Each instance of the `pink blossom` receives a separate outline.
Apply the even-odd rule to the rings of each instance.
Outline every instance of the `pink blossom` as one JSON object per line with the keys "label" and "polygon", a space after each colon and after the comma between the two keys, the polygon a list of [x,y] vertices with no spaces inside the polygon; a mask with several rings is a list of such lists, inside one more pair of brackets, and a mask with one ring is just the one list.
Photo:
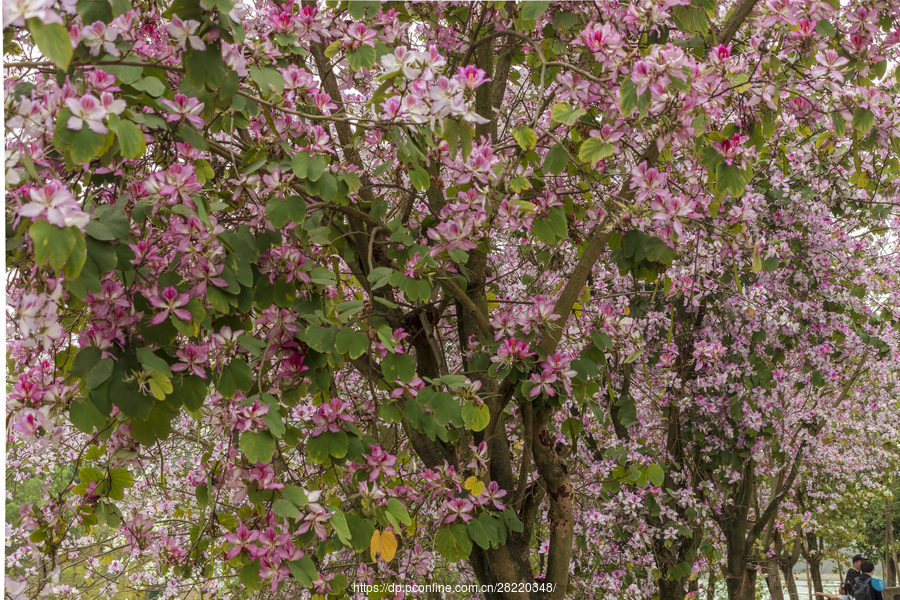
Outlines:
{"label": "pink blossom", "polygon": [[452,523],[459,517],[464,523],[473,520],[471,513],[474,508],[474,504],[469,500],[462,498],[454,498],[443,503],[443,508],[447,515],[443,521],[446,525]]}
{"label": "pink blossom", "polygon": [[240,554],[243,550],[247,550],[253,553],[258,546],[250,544],[258,539],[260,532],[255,530],[250,531],[242,521],[235,533],[229,533],[224,536],[225,541],[235,545],[230,548],[226,554],[226,559],[231,559]]}
{"label": "pink blossom", "polygon": [[199,36],[193,35],[201,24],[197,20],[192,20],[182,21],[177,15],[173,15],[171,22],[167,27],[167,31],[175,40],[181,49],[185,50],[185,44],[189,43],[192,48],[199,51],[205,50],[206,46]]}
{"label": "pink blossom", "polygon": [[397,461],[397,457],[387,453],[378,445],[371,445],[372,451],[367,456],[367,462],[371,470],[369,476],[369,482],[375,482],[382,473],[385,477],[397,476],[397,471],[393,468]]}
{"label": "pink blossom", "polygon": [[375,48],[374,38],[377,36],[377,31],[373,29],[368,28],[364,23],[356,22],[347,27],[343,40],[350,43],[354,49],[362,45],[368,45]]}
{"label": "pink blossom", "polygon": [[67,98],[66,105],[72,113],[67,122],[67,128],[78,131],[82,129],[82,125],[86,124],[91,131],[100,134],[106,134],[110,130],[102,123],[107,115],[107,111],[96,97],[90,94],[86,94],[80,98]]}
{"label": "pink blossom", "polygon": [[312,418],[312,422],[316,427],[311,433],[311,437],[316,437],[327,430],[336,433],[341,431],[341,424],[346,421],[352,421],[352,416],[344,413],[350,407],[350,403],[342,400],[338,398],[334,398],[329,402],[324,403],[318,407],[316,414]]}
{"label": "pink blossom", "polygon": [[194,318],[190,312],[182,307],[188,304],[190,297],[187,293],[179,293],[174,287],[170,286],[165,288],[160,295],[152,294],[147,298],[153,307],[165,309],[153,317],[150,322],[151,325],[157,325],[161,323],[168,317],[170,312],[183,321],[190,321]]}
{"label": "pink blossom", "polygon": [[183,118],[196,128],[202,129],[205,123],[203,119],[200,115],[204,107],[204,103],[199,102],[198,98],[188,98],[185,94],[175,94],[173,101],[161,99],[161,103],[173,111],[165,117],[167,122],[176,122]]}
{"label": "pink blossom", "polygon": [[52,180],[41,188],[28,190],[32,201],[24,205],[19,211],[20,216],[30,218],[42,218],[59,227],[74,226],[83,231],[90,218],[81,208],[67,187],[61,182],[57,180]]}
{"label": "pink blossom", "polygon": [[88,44],[91,56],[98,56],[101,49],[113,56],[121,56],[119,51],[114,43],[120,34],[119,29],[112,25],[108,26],[101,21],[97,21],[92,24],[85,27],[81,33],[82,37]]}
{"label": "pink blossom", "polygon": [[485,78],[486,71],[473,65],[468,65],[464,67],[459,67],[458,71],[455,77],[462,85],[471,90],[473,90],[491,79]]}
{"label": "pink blossom", "polygon": [[556,392],[552,385],[558,378],[557,374],[546,370],[539,374],[535,373],[531,375],[530,380],[536,384],[529,393],[529,397],[534,398],[543,393],[551,397],[556,396]]}
{"label": "pink blossom", "polygon": [[171,366],[171,370],[177,372],[186,372],[197,376],[206,379],[205,366],[208,361],[208,356],[206,344],[192,344],[188,343],[176,351],[176,355],[179,360],[179,362]]}

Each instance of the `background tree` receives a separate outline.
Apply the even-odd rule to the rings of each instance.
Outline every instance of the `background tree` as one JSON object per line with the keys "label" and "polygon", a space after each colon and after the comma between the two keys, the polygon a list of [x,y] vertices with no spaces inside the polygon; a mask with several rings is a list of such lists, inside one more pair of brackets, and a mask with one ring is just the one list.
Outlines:
{"label": "background tree", "polygon": [[[7,264],[10,271],[10,478],[43,480],[41,500],[23,505],[13,538],[11,594],[111,596],[124,589],[230,597],[249,593],[341,597],[357,582],[481,583],[484,598],[624,595],[682,599],[699,571],[722,560],[730,598],[753,598],[758,562],[774,542],[779,510],[795,494],[803,467],[835,467],[834,437],[897,439],[897,266],[895,79],[886,71],[896,54],[898,8],[889,2],[711,2],[414,4],[398,2],[276,3],[102,1],[61,4],[12,2],[4,6],[7,108]],[[896,452],[886,444],[870,452],[873,478]]]}

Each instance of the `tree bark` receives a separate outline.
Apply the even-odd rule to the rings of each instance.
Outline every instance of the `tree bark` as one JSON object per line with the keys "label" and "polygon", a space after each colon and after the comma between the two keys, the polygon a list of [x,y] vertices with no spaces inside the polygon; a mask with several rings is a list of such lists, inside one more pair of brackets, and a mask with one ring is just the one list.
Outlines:
{"label": "tree bark", "polygon": [[820,568],[822,560],[822,553],[819,547],[820,541],[818,537],[812,533],[807,533],[807,542],[808,550],[805,557],[807,564],[811,580],[812,588],[813,592],[824,592]]}
{"label": "tree bark", "polygon": [[660,593],[659,600],[683,600],[685,596],[685,589],[681,580],[672,580],[662,576],[658,581],[659,595]]}
{"label": "tree bark", "polygon": [[764,564],[766,581],[771,599],[774,600],[784,600],[784,597],[777,557],[773,557],[767,558]]}
{"label": "tree bark", "polygon": [[794,568],[799,560],[802,549],[802,538],[797,535],[790,553],[784,552],[781,534],[776,531],[775,536],[776,552],[778,559],[778,564],[787,589],[790,600],[799,600],[799,595],[794,574]]}
{"label": "tree bark", "polygon": [[717,581],[716,568],[715,566],[711,567],[707,583],[706,594],[707,600],[715,600],[716,585]]}
{"label": "tree bark", "polygon": [[884,504],[884,577],[889,587],[895,587],[897,584],[897,548],[894,542],[894,525],[892,521],[891,506],[894,500],[887,500]]}

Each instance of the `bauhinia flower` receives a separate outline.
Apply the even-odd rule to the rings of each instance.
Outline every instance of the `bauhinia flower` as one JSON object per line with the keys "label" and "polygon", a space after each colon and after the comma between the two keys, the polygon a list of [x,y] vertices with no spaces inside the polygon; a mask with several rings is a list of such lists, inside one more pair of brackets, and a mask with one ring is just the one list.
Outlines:
{"label": "bauhinia flower", "polygon": [[85,123],[91,131],[100,134],[105,134],[109,132],[108,128],[104,125],[103,121],[108,114],[108,110],[102,105],[101,101],[91,94],[87,94],[79,98],[70,98],[66,100],[66,105],[72,113],[67,122],[66,127],[73,130],[80,131]]}
{"label": "bauhinia flower", "polygon": [[171,22],[167,27],[167,31],[176,41],[182,49],[185,49],[185,42],[189,43],[192,48],[200,51],[205,50],[205,44],[198,36],[193,35],[201,24],[197,21],[193,20],[182,21],[177,15],[173,15]]}
{"label": "bauhinia flower", "polygon": [[185,293],[180,294],[174,287],[170,286],[165,288],[160,295],[151,295],[148,299],[153,307],[165,309],[153,316],[150,322],[151,325],[157,325],[161,323],[172,313],[178,318],[184,321],[191,321],[193,317],[189,311],[181,307],[187,305],[190,300],[189,294]]}
{"label": "bauhinia flower", "polygon": [[204,107],[204,103],[199,102],[198,98],[189,98],[184,94],[175,94],[173,101],[162,99],[160,102],[173,111],[165,117],[168,122],[177,122],[183,118],[196,128],[202,129],[205,123],[202,117],[199,116]]}

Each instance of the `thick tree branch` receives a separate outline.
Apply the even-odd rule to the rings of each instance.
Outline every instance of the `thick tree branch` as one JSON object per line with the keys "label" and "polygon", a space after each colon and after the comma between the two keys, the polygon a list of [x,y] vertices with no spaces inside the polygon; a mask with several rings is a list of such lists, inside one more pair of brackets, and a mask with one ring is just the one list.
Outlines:
{"label": "thick tree branch", "polygon": [[727,45],[743,24],[759,0],[741,0],[730,15],[722,29],[718,34],[718,40],[719,44]]}

